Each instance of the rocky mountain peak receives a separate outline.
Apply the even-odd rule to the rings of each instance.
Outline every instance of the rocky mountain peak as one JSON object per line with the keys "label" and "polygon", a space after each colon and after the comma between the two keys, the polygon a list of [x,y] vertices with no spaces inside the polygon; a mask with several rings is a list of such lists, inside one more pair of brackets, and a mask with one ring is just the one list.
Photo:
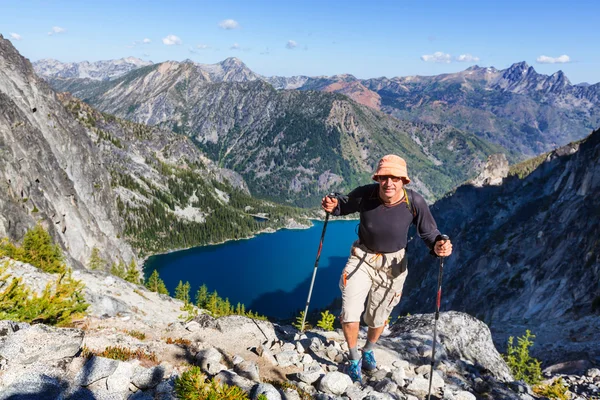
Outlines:
{"label": "rocky mountain peak", "polygon": [[85,61],[79,62],[65,63],[52,59],[42,59],[32,63],[37,74],[47,79],[50,78],[73,79],[79,78],[82,79],[86,78],[101,81],[115,79],[135,69],[154,64],[150,61],[146,61],[135,57],[120,58],[122,59],[106,60],[93,62]]}
{"label": "rocky mountain peak", "polygon": [[559,70],[550,76],[549,80],[552,84],[561,86],[563,87],[571,85],[571,83],[562,70]]}
{"label": "rocky mountain peak", "polygon": [[225,67],[245,67],[245,64],[239,58],[235,57],[229,57],[219,63],[220,64]]}
{"label": "rocky mountain peak", "polygon": [[502,78],[506,79],[512,82],[517,82],[522,80],[529,76],[537,74],[533,67],[528,66],[528,65],[525,61],[521,61],[523,62],[516,63],[504,71]]}

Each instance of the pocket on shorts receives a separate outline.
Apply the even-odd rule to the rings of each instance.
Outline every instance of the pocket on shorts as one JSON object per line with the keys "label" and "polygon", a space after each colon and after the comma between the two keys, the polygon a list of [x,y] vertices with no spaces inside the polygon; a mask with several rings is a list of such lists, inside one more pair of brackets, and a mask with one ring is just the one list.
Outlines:
{"label": "pocket on shorts", "polygon": [[393,260],[390,266],[389,271],[390,276],[392,279],[396,278],[406,271],[407,269],[407,260],[406,253],[403,258],[398,263],[396,258]]}

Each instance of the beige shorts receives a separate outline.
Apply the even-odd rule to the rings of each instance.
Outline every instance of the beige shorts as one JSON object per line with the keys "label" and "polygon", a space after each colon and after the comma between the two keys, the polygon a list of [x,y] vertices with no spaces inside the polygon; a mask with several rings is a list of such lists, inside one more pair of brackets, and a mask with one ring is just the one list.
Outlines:
{"label": "beige shorts", "polygon": [[364,317],[364,321],[369,327],[376,328],[384,326],[391,312],[400,300],[404,283],[407,275],[407,260],[405,256],[405,249],[392,253],[374,253],[356,241],[352,247],[351,254],[341,276],[339,285],[342,292],[342,305],[341,322],[359,322],[364,309],[365,301],[368,296],[367,307]]}

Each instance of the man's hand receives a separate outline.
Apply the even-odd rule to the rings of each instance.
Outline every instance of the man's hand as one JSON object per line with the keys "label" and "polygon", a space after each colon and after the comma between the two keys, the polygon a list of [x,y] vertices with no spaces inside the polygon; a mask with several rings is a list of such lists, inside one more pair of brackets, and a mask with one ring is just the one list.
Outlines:
{"label": "man's hand", "polygon": [[332,213],[336,208],[338,204],[338,199],[327,196],[325,196],[322,200],[322,208],[325,212],[330,213]]}
{"label": "man's hand", "polygon": [[435,243],[434,248],[434,252],[440,257],[448,257],[452,252],[452,244],[450,240],[440,240]]}

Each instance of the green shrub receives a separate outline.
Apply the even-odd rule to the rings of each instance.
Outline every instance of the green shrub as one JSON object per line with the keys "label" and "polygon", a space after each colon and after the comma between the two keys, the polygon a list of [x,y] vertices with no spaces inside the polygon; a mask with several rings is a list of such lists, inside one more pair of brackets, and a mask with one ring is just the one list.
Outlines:
{"label": "green shrub", "polygon": [[158,360],[156,354],[152,352],[147,352],[141,349],[132,350],[121,346],[110,346],[101,351],[93,351],[84,346],[81,356],[84,357],[90,357],[94,355],[99,357],[103,357],[121,361],[128,361],[134,359],[140,360],[147,365],[153,364],[154,365],[158,364]]}
{"label": "green shrub", "polygon": [[568,387],[565,383],[562,378],[554,380],[551,384],[540,384],[533,387],[533,392],[538,395],[546,398],[564,400],[569,400],[570,398],[568,394]]}
{"label": "green shrub", "polygon": [[184,400],[244,400],[248,399],[248,395],[239,387],[220,383],[214,379],[208,380],[199,367],[195,366],[182,373],[183,374],[175,379],[175,391],[177,398]]}
{"label": "green shrub", "polygon": [[134,330],[133,330],[126,331],[126,333],[131,336],[140,340],[144,340],[146,337],[146,335],[142,332]]}
{"label": "green shrub", "polygon": [[[304,311],[301,311],[299,315],[296,318],[296,322],[291,325],[295,327],[300,331],[302,331],[302,322],[304,318]],[[312,328],[312,324],[311,326],[308,322],[308,320],[306,320],[304,325],[304,329],[307,330],[313,329]]]}
{"label": "green shrub", "polygon": [[324,311],[326,312],[321,312],[321,318],[316,325],[326,331],[331,331],[335,330],[333,325],[335,320],[335,316],[334,315],[329,313],[329,310]]}
{"label": "green shrub", "polygon": [[47,284],[41,295],[32,292],[30,288],[22,282],[22,278],[15,278],[5,272],[8,266],[8,261],[0,265],[0,320],[6,319],[31,323],[42,323],[50,325],[67,326],[77,319],[83,317],[89,305],[85,301],[82,291],[84,284],[72,278],[70,270],[62,274],[53,282]]}
{"label": "green shrub", "polygon": [[23,243],[20,247],[11,243],[6,239],[0,240],[0,249],[5,255],[18,261],[28,263],[48,273],[62,273],[66,272],[66,267],[63,262],[63,255],[60,246],[54,244],[50,235],[41,225],[37,224],[35,227],[27,231],[23,239]]}
{"label": "green shrub", "polygon": [[527,330],[524,336],[518,338],[518,345],[513,347],[513,337],[508,337],[507,354],[503,356],[516,380],[523,380],[532,386],[542,381],[541,368],[541,364],[537,359],[533,358],[529,355],[529,349],[533,344],[533,340],[536,335],[531,334],[530,330]]}

